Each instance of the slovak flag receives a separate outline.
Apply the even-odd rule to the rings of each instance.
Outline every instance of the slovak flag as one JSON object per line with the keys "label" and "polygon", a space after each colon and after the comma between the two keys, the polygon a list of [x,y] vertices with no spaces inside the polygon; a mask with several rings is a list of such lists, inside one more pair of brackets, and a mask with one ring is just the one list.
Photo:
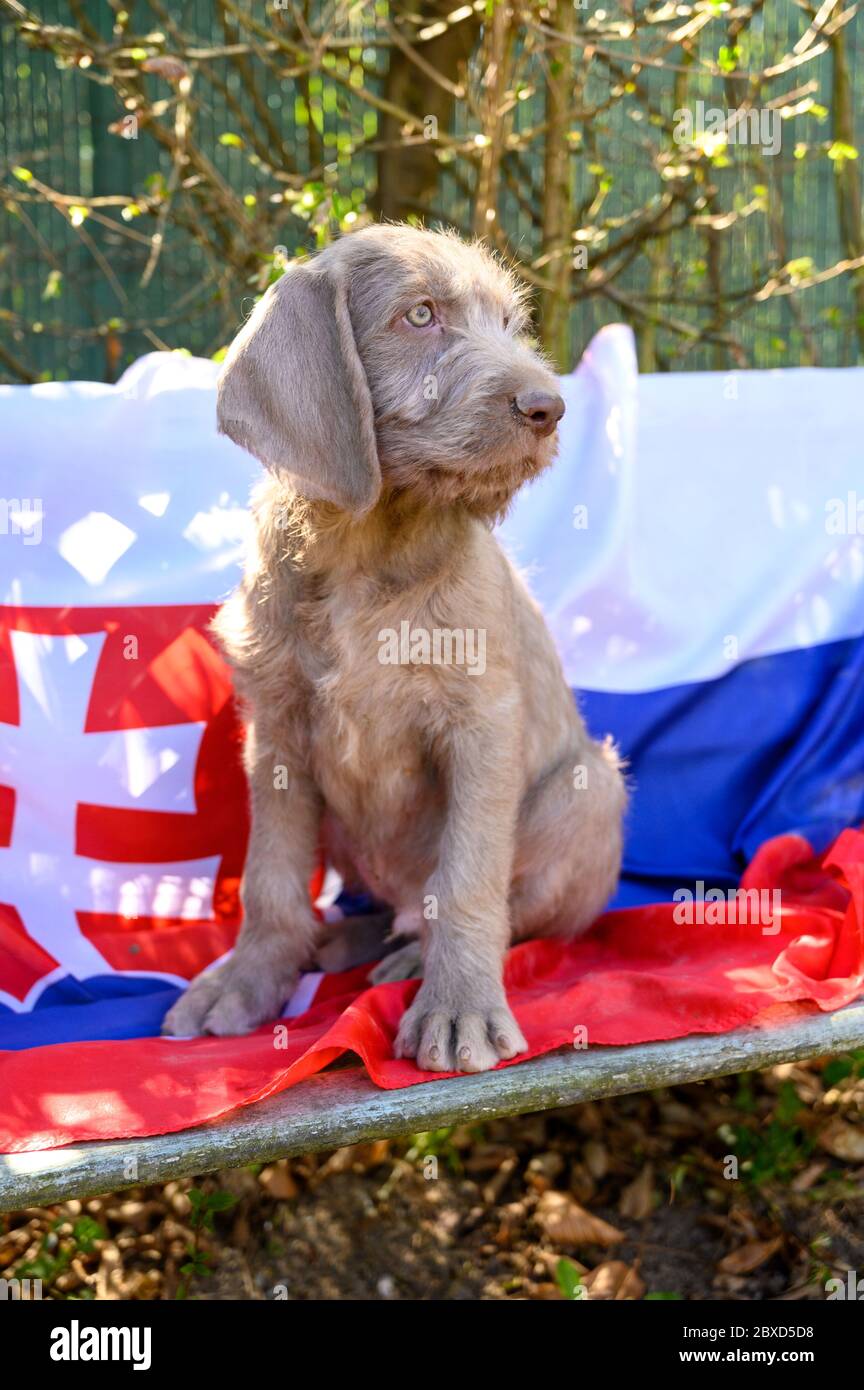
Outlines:
{"label": "slovak flag", "polygon": [[[237,1059],[249,1041],[159,1039],[161,1018],[188,980],[231,949],[240,923],[239,890],[248,826],[238,724],[227,667],[208,636],[208,620],[240,576],[248,525],[247,499],[260,465],[215,431],[215,364],[156,352],[136,362],[115,386],[79,382],[0,389],[0,1150],[175,1128],[219,1115],[255,1091],[218,1090],[213,1059]],[[618,325],[600,332],[561,389],[567,404],[557,464],[519,497],[500,536],[541,602],[592,731],[613,734],[629,764],[632,798],[619,906],[668,901],[681,885],[736,883],[765,840],[794,832],[821,854],[843,829],[864,822],[864,476],[860,468],[862,369],[637,376],[632,333]],[[143,1076],[170,1052],[175,1080],[189,1057],[183,1103],[129,1098],[136,1065]],[[56,1101],[58,1077],[98,1072],[126,1102],[113,1119],[98,1102]],[[304,980],[289,1015],[327,997],[318,976]],[[256,1060],[255,1083],[272,1088]]]}

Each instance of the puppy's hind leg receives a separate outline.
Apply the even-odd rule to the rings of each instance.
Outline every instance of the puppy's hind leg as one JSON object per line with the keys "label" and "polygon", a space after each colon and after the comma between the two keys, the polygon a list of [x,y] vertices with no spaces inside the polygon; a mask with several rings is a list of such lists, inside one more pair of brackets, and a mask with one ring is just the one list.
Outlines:
{"label": "puppy's hind leg", "polygon": [[[418,907],[403,909],[395,916],[389,938],[391,949],[389,953],[369,974],[370,982],[375,985],[412,978],[420,978],[423,974],[423,960],[421,939],[424,922],[423,911]],[[402,946],[395,945],[401,938],[408,943]]]}
{"label": "puppy's hind leg", "polygon": [[617,756],[611,745],[588,742],[570,757],[564,759],[527,793],[520,809],[511,900],[512,939],[516,941],[535,936],[557,934],[569,937],[585,931],[602,912],[614,893],[620,871],[622,848],[622,824],[626,803],[626,789]]}
{"label": "puppy's hind leg", "polygon": [[367,963],[379,961],[388,948],[393,920],[392,909],[381,912],[348,916],[335,923],[325,923],[320,930],[315,949],[315,966],[327,973],[338,973]]}
{"label": "puppy's hind leg", "polygon": [[422,948],[419,940],[415,940],[391,952],[370,971],[369,979],[372,984],[376,985],[413,978],[420,978],[423,974],[423,963]]}

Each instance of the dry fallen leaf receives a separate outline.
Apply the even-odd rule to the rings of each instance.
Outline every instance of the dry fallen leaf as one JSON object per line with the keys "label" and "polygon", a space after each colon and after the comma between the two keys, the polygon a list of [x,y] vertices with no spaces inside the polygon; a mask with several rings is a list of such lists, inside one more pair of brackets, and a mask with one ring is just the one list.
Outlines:
{"label": "dry fallen leaf", "polygon": [[798,1194],[808,1191],[822,1175],[828,1166],[826,1160],[817,1160],[808,1164],[791,1182],[791,1189]]}
{"label": "dry fallen leaf", "polygon": [[[542,1264],[553,1278],[557,1278],[558,1266],[562,1258],[559,1251],[553,1250],[538,1249],[533,1253],[538,1264]],[[583,1278],[587,1274],[588,1268],[577,1259],[570,1258],[569,1262]]]}
{"label": "dry fallen leaf", "polygon": [[572,1196],[578,1202],[584,1205],[589,1204],[596,1194],[597,1188],[597,1183],[585,1164],[575,1162],[571,1167],[568,1185]]}
{"label": "dry fallen leaf", "polygon": [[566,1194],[558,1191],[548,1191],[541,1196],[536,1209],[535,1215],[546,1236],[557,1245],[596,1245],[605,1248],[615,1245],[624,1239],[624,1234],[600,1218],[592,1215]]}
{"label": "dry fallen leaf", "polygon": [[618,1208],[622,1216],[635,1220],[643,1220],[650,1215],[654,1207],[653,1165],[646,1163],[637,1178],[623,1189],[618,1204]]}
{"label": "dry fallen leaf", "polygon": [[731,1252],[718,1262],[717,1268],[720,1273],[732,1275],[742,1275],[752,1272],[770,1259],[782,1245],[782,1237],[778,1236],[770,1240],[759,1240],[746,1243]]}
{"label": "dry fallen leaf", "polygon": [[587,1289],[590,1300],[624,1301],[631,1300],[641,1300],[645,1291],[645,1285],[635,1267],[631,1267],[622,1261],[613,1260],[602,1263],[583,1277],[582,1282]]}
{"label": "dry fallen leaf", "polygon": [[516,1156],[511,1156],[502,1162],[497,1172],[484,1186],[482,1190],[483,1199],[490,1207],[497,1204],[507,1184],[518,1166],[518,1160]]}
{"label": "dry fallen leaf", "polygon": [[749,1241],[755,1241],[759,1239],[759,1228],[750,1209],[733,1201],[726,1218],[726,1226],[732,1227]]}
{"label": "dry fallen leaf", "polygon": [[864,1162],[864,1128],[851,1125],[836,1115],[825,1127],[818,1136],[818,1144],[833,1156],[842,1160],[852,1162]]}
{"label": "dry fallen leaf", "polygon": [[605,1144],[597,1140],[590,1140],[583,1146],[583,1157],[585,1164],[594,1179],[601,1180],[605,1177],[609,1169],[609,1155]]}
{"label": "dry fallen leaf", "polygon": [[317,1170],[312,1180],[313,1186],[332,1175],[349,1172],[364,1173],[386,1162],[390,1151],[390,1140],[377,1140],[370,1142],[341,1147],[331,1154]]}
{"label": "dry fallen leaf", "polygon": [[529,1295],[531,1299],[543,1301],[559,1301],[564,1299],[560,1289],[556,1283],[547,1281],[533,1284],[529,1286]]}
{"label": "dry fallen leaf", "polygon": [[299,1189],[285,1160],[281,1160],[264,1168],[259,1175],[259,1183],[271,1198],[282,1200],[292,1199],[297,1196]]}
{"label": "dry fallen leaf", "polygon": [[536,1191],[541,1193],[550,1189],[554,1181],[564,1171],[564,1160],[558,1152],[548,1151],[536,1155],[530,1160],[526,1172],[526,1182]]}
{"label": "dry fallen leaf", "polygon": [[463,1162],[464,1171],[471,1176],[493,1173],[497,1172],[503,1162],[516,1156],[516,1152],[510,1145],[496,1144],[478,1144]]}

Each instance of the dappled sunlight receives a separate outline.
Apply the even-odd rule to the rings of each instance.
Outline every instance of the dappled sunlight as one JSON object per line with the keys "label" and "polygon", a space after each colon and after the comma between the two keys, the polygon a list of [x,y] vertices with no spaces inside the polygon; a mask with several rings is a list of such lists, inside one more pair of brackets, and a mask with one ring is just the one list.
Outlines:
{"label": "dappled sunlight", "polygon": [[197,864],[138,866],[132,869],[122,865],[106,865],[88,870],[86,901],[78,903],[79,909],[99,913],[118,913],[124,917],[175,917],[193,920],[210,918],[213,908],[213,888],[219,861],[215,859],[206,862],[211,871],[203,874]]}
{"label": "dappled sunlight", "polygon": [[196,512],[183,531],[183,537],[202,551],[211,552],[218,551],[225,546],[238,546],[247,542],[251,534],[251,521],[248,508],[237,505],[223,495],[217,504],[204,511]]}
{"label": "dappled sunlight", "polygon": [[74,1128],[80,1125],[92,1123],[93,1111],[104,1111],[112,1116],[112,1127],[118,1135],[126,1131],[133,1133],[140,1122],[140,1116],[121,1092],[113,1088],[102,1090],[74,1089],[46,1091],[42,1093],[40,1106],[46,1124]]}
{"label": "dappled sunlight", "polygon": [[95,586],[101,584],[115,564],[126,552],[136,539],[136,532],[106,513],[93,511],[67,528],[60,536],[57,545],[59,553],[88,583]]}
{"label": "dappled sunlight", "polygon": [[138,505],[157,519],[164,515],[170,502],[171,494],[166,492],[139,496]]}
{"label": "dappled sunlight", "polygon": [[9,1153],[2,1156],[2,1166],[7,1172],[22,1176],[34,1173],[59,1172],[79,1165],[86,1152],[72,1145],[61,1149],[39,1150],[31,1152]]}

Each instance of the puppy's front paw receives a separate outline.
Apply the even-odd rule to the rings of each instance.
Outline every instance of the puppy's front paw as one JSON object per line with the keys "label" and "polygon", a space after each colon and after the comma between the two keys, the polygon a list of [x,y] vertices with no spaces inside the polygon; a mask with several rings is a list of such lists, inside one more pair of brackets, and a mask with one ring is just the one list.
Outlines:
{"label": "puppy's front paw", "polygon": [[271,962],[263,963],[236,955],[222,965],[196,978],[167,1014],[162,1025],[162,1033],[171,1036],[198,1036],[204,1034],[225,1036],[249,1033],[266,1021],[277,1018],[296,983],[297,971],[289,966],[273,969]]}
{"label": "puppy's front paw", "polygon": [[414,1057],[422,1070],[476,1072],[487,1070],[527,1049],[527,1043],[503,996],[490,1005],[484,1006],[475,998],[464,1003],[444,1002],[423,985],[401,1021],[394,1047],[396,1057]]}

